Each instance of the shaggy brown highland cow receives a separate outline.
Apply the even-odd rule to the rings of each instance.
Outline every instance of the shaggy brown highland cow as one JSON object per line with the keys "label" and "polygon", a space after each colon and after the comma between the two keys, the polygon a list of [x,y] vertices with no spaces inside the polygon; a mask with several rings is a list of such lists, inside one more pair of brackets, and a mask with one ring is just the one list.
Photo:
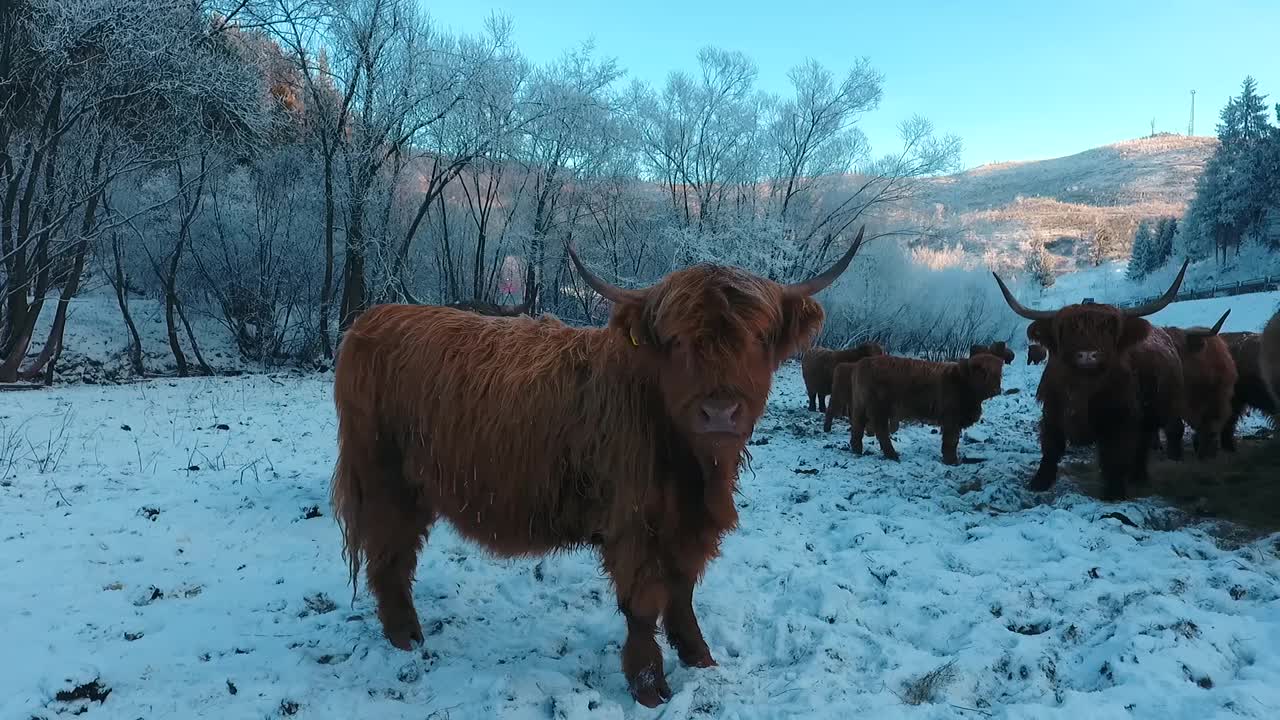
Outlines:
{"label": "shaggy brown highland cow", "polygon": [[1028,346],[1027,353],[1027,365],[1038,365],[1046,360],[1048,353],[1044,346],[1037,343],[1032,343]]}
{"label": "shaggy brown highland cow", "polygon": [[1011,364],[1015,358],[1014,353],[1009,349],[1004,341],[997,341],[988,345],[973,345],[970,349],[970,356],[971,358],[979,354],[989,354],[1003,359],[1006,364]]}
{"label": "shaggy brown highland cow", "polygon": [[825,348],[813,348],[802,356],[802,376],[805,383],[808,397],[808,407],[810,411],[826,412],[826,397],[832,394],[835,367],[840,364],[856,362],[864,358],[884,354],[883,347],[873,341],[843,350],[833,350]]}
{"label": "shaggy brown highland cow", "polygon": [[1238,421],[1250,407],[1274,418],[1279,408],[1268,389],[1262,373],[1261,360],[1262,335],[1252,332],[1219,333],[1228,348],[1236,367],[1237,379],[1232,394],[1230,415],[1222,430],[1221,445],[1223,449],[1232,452],[1237,449],[1235,436]]}
{"label": "shaggy brown highland cow", "polygon": [[888,356],[868,358],[853,366],[848,403],[850,422],[850,447],[855,454],[863,453],[863,434],[868,428],[876,436],[885,457],[896,461],[900,458],[890,438],[894,421],[911,420],[939,426],[941,430],[943,463],[959,465],[957,449],[961,431],[980,420],[982,401],[1000,394],[1004,362],[997,356],[981,353],[972,358],[949,363]]}
{"label": "shaggy brown highland cow", "polygon": [[1178,351],[1182,366],[1184,407],[1182,417],[1194,432],[1193,445],[1198,459],[1205,460],[1216,457],[1223,431],[1232,416],[1232,396],[1237,380],[1237,370],[1228,346],[1218,334],[1231,310],[1227,310],[1212,328],[1196,327],[1184,329],[1173,327],[1164,327]]}
{"label": "shaggy brown highland cow", "polygon": [[1280,406],[1280,312],[1276,312],[1267,324],[1263,332],[1261,344],[1260,361],[1261,372],[1272,399],[1273,407]]}
{"label": "shaggy brown highland cow", "polygon": [[844,272],[863,241],[861,230],[847,252],[828,270],[807,281],[785,286],[733,267],[704,264],[673,272],[648,289],[624,289],[607,283],[584,266],[571,245],[569,257],[588,286],[614,304],[608,328],[578,328],[524,317],[493,318],[441,307],[382,305],[364,312],[343,338],[334,374],[340,448],[331,493],[354,583],[363,564],[386,638],[399,649],[424,641],[411,590],[419,553],[434,522],[443,517],[463,536],[502,557],[530,556],[590,546],[598,552],[627,626],[621,665],[636,701],[653,708],[671,697],[655,635],[660,621],[683,663],[699,668],[715,665],[693,610],[693,588],[738,519],[734,496],[747,441],[764,410],[775,369],[819,332],[825,313],[812,298]]}
{"label": "shaggy brown highland cow", "polygon": [[1043,408],[1040,426],[1041,464],[1027,487],[1034,491],[1046,491],[1056,482],[1059,464],[1069,440],[1073,445],[1096,444],[1106,499],[1122,499],[1126,494],[1126,482],[1148,483],[1148,453],[1160,428],[1166,430],[1169,456],[1180,458],[1183,426],[1180,416],[1182,405],[1182,370],[1178,352],[1168,334],[1142,318],[1171,304],[1184,278],[1187,262],[1164,295],[1140,307],[1123,309],[1104,304],[1086,303],[1069,305],[1058,310],[1033,310],[1020,304],[997,274],[995,278],[1012,311],[1032,321],[1027,331],[1029,339],[1044,345],[1050,354],[1036,394]]}

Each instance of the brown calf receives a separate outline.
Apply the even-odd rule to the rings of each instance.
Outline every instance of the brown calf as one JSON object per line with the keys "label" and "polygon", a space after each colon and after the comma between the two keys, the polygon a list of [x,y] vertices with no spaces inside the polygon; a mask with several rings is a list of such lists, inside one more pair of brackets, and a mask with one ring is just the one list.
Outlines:
{"label": "brown calf", "polygon": [[1183,426],[1180,416],[1182,405],[1182,370],[1179,355],[1167,333],[1142,318],[1171,304],[1184,278],[1188,261],[1164,295],[1149,304],[1125,309],[1091,302],[1069,305],[1058,310],[1033,310],[1020,304],[998,275],[994,277],[1013,312],[1033,321],[1027,329],[1028,338],[1045,346],[1050,354],[1036,394],[1043,408],[1040,426],[1042,461],[1027,487],[1035,491],[1046,491],[1056,482],[1059,464],[1069,440],[1073,445],[1096,445],[1107,499],[1122,499],[1126,494],[1126,482],[1148,483],[1147,457],[1157,433],[1162,427],[1168,436],[1170,457],[1180,457]]}
{"label": "brown calf", "polygon": [[740,269],[706,263],[673,272],[648,289],[623,289],[607,283],[584,266],[571,246],[569,257],[589,287],[614,304],[608,328],[578,328],[526,317],[494,318],[442,307],[383,305],[367,310],[343,336],[335,370],[339,449],[331,492],[353,584],[363,563],[384,633],[393,646],[407,650],[424,639],[411,591],[418,555],[433,524],[443,517],[463,536],[502,557],[529,556],[575,548],[594,547],[612,581],[627,630],[621,665],[635,699],[650,708],[671,698],[656,634],[660,621],[683,663],[700,668],[715,665],[691,605],[695,585],[738,518],[734,497],[748,438],[765,408],[773,375],[782,361],[813,340],[824,319],[822,307],[811,298],[843,273],[863,241],[861,233],[834,267],[806,282],[784,286]]}
{"label": "brown calf", "polygon": [[1232,452],[1236,450],[1236,428],[1239,420],[1248,409],[1252,408],[1273,417],[1277,414],[1277,406],[1270,393],[1263,377],[1260,360],[1262,341],[1262,335],[1252,332],[1219,333],[1228,348],[1236,367],[1237,379],[1232,394],[1230,415],[1222,430],[1221,445],[1223,449]]}
{"label": "brown calf", "polygon": [[910,420],[941,426],[943,463],[954,465],[959,464],[957,448],[961,431],[980,420],[982,401],[1000,394],[1003,360],[990,354],[980,354],[972,358],[952,363],[944,363],[889,356],[867,358],[853,366],[849,399],[850,445],[853,453],[862,454],[864,433],[869,428],[877,438],[884,456],[892,460],[900,459],[890,437],[893,421]]}
{"label": "brown calf", "polygon": [[864,358],[884,354],[884,350],[878,343],[868,342],[849,349],[835,350],[824,348],[813,348],[802,357],[802,376],[804,380],[808,397],[808,407],[810,411],[826,412],[826,397],[832,393],[835,367],[839,364],[856,362]]}
{"label": "brown calf", "polygon": [[1182,366],[1184,407],[1182,417],[1194,431],[1193,446],[1199,459],[1206,460],[1216,456],[1223,431],[1232,415],[1232,394],[1237,381],[1237,370],[1228,345],[1217,335],[1231,310],[1227,310],[1212,328],[1196,327],[1184,329],[1173,327],[1164,327],[1178,350]]}

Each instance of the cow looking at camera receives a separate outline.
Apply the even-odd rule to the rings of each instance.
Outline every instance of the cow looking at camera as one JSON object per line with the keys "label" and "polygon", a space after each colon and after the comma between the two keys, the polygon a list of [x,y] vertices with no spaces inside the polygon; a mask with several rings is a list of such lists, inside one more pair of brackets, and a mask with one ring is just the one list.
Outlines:
{"label": "cow looking at camera", "polygon": [[1149,481],[1147,463],[1152,442],[1161,427],[1167,433],[1171,457],[1179,457],[1182,437],[1182,368],[1177,349],[1167,333],[1143,319],[1172,303],[1184,278],[1188,262],[1184,264],[1173,283],[1160,298],[1136,308],[1125,308],[1093,303],[1072,304],[1056,310],[1034,310],[1020,304],[997,273],[993,274],[1008,305],[1016,314],[1033,321],[1027,329],[1028,338],[1048,349],[1049,357],[1036,394],[1042,408],[1040,431],[1042,458],[1028,489],[1045,492],[1056,482],[1059,464],[1067,445],[1096,445],[1106,500],[1126,497],[1126,483],[1144,484]]}
{"label": "cow looking at camera", "polygon": [[568,256],[587,285],[614,305],[607,328],[580,328],[524,317],[486,317],[449,308],[400,305],[379,305],[361,315],[342,339],[335,371],[339,453],[331,491],[353,585],[363,564],[384,633],[393,646],[407,651],[424,639],[411,588],[419,553],[433,524],[443,517],[463,536],[502,557],[529,556],[576,548],[594,547],[612,582],[628,633],[621,649],[623,671],[636,701],[653,708],[671,698],[656,634],[660,622],[683,664],[696,667],[716,665],[693,612],[693,589],[738,518],[734,495],[748,440],[765,407],[775,370],[819,333],[825,313],[812,296],[827,287],[847,268],[862,243],[862,231],[833,267],[805,282],[782,285],[737,268],[705,263],[673,272],[648,289],[622,289],[588,271],[571,245]]}

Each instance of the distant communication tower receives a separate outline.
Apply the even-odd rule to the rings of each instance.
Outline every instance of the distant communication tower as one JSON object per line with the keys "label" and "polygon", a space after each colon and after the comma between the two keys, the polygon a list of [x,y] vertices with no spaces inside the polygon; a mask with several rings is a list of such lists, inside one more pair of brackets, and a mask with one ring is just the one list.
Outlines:
{"label": "distant communication tower", "polygon": [[1196,90],[1190,90],[1191,100],[1191,106],[1189,123],[1188,128],[1188,136],[1194,136],[1195,114],[1195,98]]}

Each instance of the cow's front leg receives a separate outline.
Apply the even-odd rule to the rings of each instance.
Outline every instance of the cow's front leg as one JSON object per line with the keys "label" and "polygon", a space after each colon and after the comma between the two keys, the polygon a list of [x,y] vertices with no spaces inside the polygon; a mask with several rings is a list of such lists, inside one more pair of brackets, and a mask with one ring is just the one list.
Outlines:
{"label": "cow's front leg", "polygon": [[959,426],[951,425],[944,425],[941,430],[942,448],[942,460],[944,464],[953,465],[959,465],[960,461],[958,457],[958,445],[961,431]]}
{"label": "cow's front leg", "polygon": [[712,667],[717,665],[704,638],[693,609],[692,598],[695,584],[692,579],[681,575],[674,575],[669,579],[667,604],[663,616],[663,625],[669,641],[676,650],[682,663],[688,666],[701,668]]}
{"label": "cow's front leg", "polygon": [[636,701],[651,709],[671,699],[672,693],[666,680],[661,649],[656,640],[657,627],[660,615],[667,605],[668,593],[666,582],[656,560],[633,547],[607,547],[604,553],[605,565],[615,584],[619,608],[627,622],[627,636],[622,649],[622,668],[632,694]]}
{"label": "cow's front leg", "polygon": [[1037,492],[1047,491],[1056,483],[1059,464],[1066,448],[1066,438],[1065,433],[1054,417],[1046,412],[1042,417],[1040,435],[1042,454],[1041,460],[1038,468],[1028,485],[1029,490]]}

